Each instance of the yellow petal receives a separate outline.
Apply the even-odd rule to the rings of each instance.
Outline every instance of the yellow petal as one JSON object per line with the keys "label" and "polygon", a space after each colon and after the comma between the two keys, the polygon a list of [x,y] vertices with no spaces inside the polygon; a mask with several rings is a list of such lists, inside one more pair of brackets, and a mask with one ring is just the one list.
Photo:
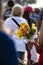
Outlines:
{"label": "yellow petal", "polygon": [[16,30],[15,33],[18,34],[19,34],[19,30]]}

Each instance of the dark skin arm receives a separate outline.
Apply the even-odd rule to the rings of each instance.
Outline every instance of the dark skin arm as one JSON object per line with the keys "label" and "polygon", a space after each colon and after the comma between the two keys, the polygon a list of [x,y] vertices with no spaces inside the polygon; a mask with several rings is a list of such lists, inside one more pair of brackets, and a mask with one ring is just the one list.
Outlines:
{"label": "dark skin arm", "polygon": [[39,40],[39,44],[42,48],[43,46],[43,23],[42,21],[40,32]]}
{"label": "dark skin arm", "polygon": [[40,54],[41,52],[41,48],[42,50],[41,46],[40,46],[35,42],[32,43],[35,45],[37,52],[38,53]]}
{"label": "dark skin arm", "polygon": [[[40,32],[39,41],[37,45],[37,39],[34,40],[36,41],[32,43],[35,45],[35,46],[38,53],[40,54],[43,46],[43,23],[42,21]],[[39,44],[39,45],[38,46],[38,44]]]}
{"label": "dark skin arm", "polygon": [[40,54],[41,53],[41,49],[42,49],[40,45],[37,44],[37,39],[35,39],[35,42],[28,42],[28,49],[31,50],[33,45],[35,45],[37,52],[38,53]]}

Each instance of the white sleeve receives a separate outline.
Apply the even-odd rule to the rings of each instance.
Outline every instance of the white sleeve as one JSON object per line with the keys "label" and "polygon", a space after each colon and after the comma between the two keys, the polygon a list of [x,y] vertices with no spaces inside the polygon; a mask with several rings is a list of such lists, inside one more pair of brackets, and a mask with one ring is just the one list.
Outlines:
{"label": "white sleeve", "polygon": [[22,23],[28,23],[26,19],[23,18],[22,21]]}
{"label": "white sleeve", "polygon": [[13,32],[14,28],[14,22],[10,19],[12,18],[8,18],[4,23],[3,27],[6,28],[8,28],[12,30]]}
{"label": "white sleeve", "polygon": [[9,29],[10,25],[10,19],[9,18],[5,20],[3,27],[8,27]]}

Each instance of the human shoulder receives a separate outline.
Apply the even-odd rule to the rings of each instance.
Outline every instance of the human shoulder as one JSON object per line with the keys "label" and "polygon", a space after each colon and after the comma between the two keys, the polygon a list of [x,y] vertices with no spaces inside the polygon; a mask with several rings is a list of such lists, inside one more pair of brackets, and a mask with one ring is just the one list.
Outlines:
{"label": "human shoulder", "polygon": [[8,28],[12,29],[14,25],[14,23],[11,18],[11,17],[7,19],[6,19],[3,25],[3,28]]}
{"label": "human shoulder", "polygon": [[27,23],[27,20],[21,17],[16,16],[14,17],[13,18],[20,23],[22,22],[23,24],[23,22]]}
{"label": "human shoulder", "polygon": [[11,21],[11,16],[10,18],[8,18],[4,21],[6,22]]}
{"label": "human shoulder", "polygon": [[27,20],[24,18],[20,18],[23,20],[21,21],[27,23]]}
{"label": "human shoulder", "polygon": [[11,17],[9,18],[7,18],[4,23],[4,25],[8,24],[9,25],[14,24],[14,23],[11,18],[13,18]]}

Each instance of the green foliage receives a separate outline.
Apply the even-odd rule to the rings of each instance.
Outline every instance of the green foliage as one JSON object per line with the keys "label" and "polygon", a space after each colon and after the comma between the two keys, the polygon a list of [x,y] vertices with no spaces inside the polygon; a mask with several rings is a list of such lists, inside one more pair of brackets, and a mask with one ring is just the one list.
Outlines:
{"label": "green foliage", "polygon": [[23,2],[29,4],[36,3],[36,0],[23,0]]}
{"label": "green foliage", "polygon": [[33,36],[36,31],[36,30],[31,28],[31,29],[30,33],[27,34],[26,32],[26,36],[25,34],[24,38],[29,39]]}
{"label": "green foliage", "polygon": [[19,57],[18,59],[19,61],[19,65],[25,65],[23,59],[22,61]]}
{"label": "green foliage", "polygon": [[20,65],[26,65],[22,62],[20,62]]}
{"label": "green foliage", "polygon": [[[19,61],[19,65],[25,65],[23,59],[22,61],[19,57],[18,59]],[[30,65],[36,65],[38,63],[36,62],[35,62]]]}

